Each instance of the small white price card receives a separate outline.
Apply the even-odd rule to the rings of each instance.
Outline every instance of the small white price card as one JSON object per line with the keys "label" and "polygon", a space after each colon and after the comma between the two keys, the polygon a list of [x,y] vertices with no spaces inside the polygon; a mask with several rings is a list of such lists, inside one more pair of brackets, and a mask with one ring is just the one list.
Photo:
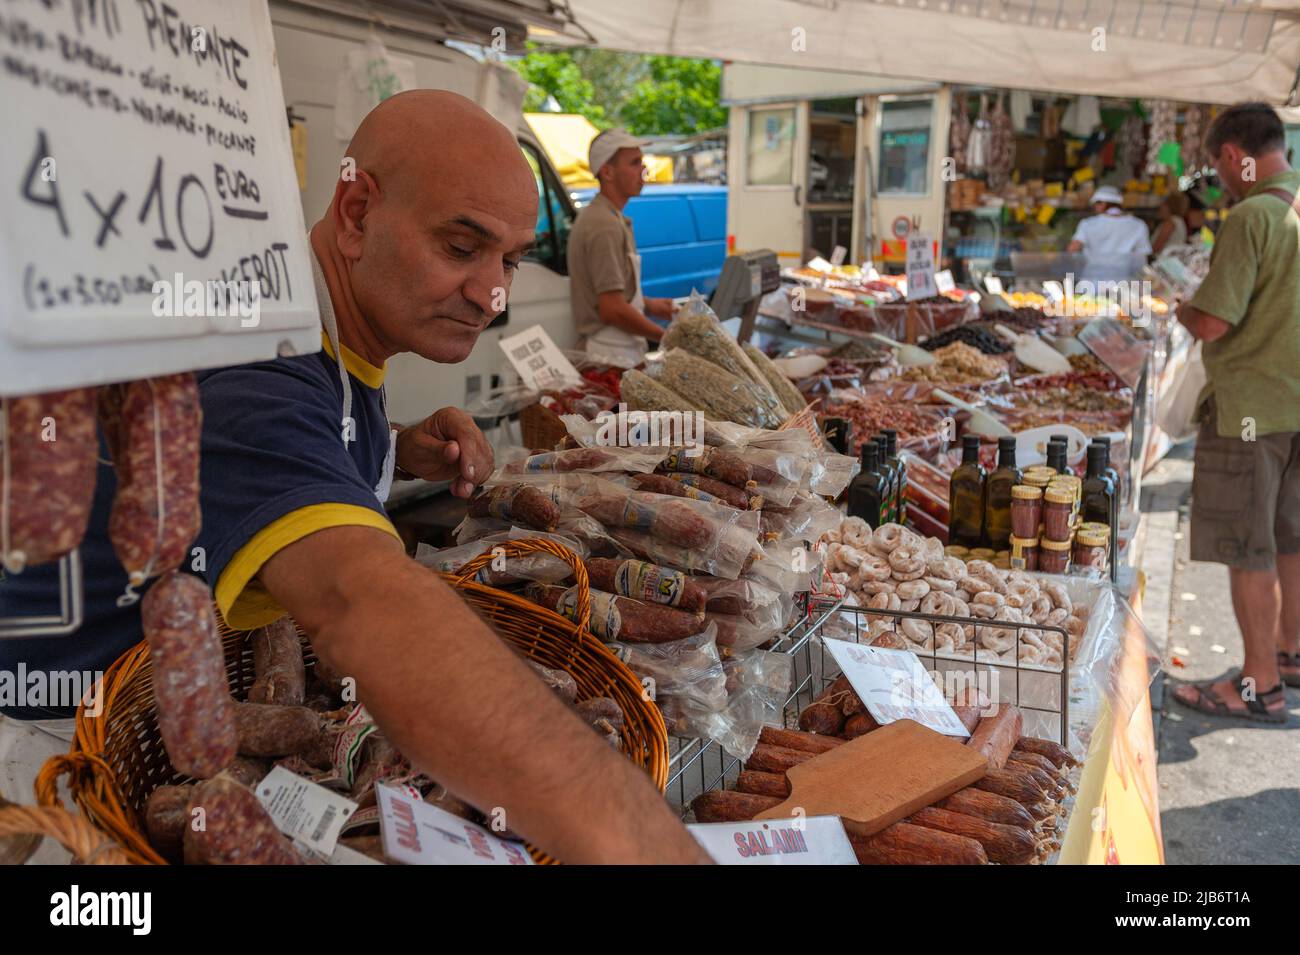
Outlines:
{"label": "small white price card", "polygon": [[918,235],[907,238],[906,259],[907,300],[912,300],[928,298],[938,294],[935,275],[935,260],[932,240],[926,236]]}
{"label": "small white price card", "polygon": [[816,816],[787,819],[756,820],[734,823],[694,824],[687,826],[691,833],[717,863],[727,865],[855,865],[857,860],[840,818],[836,816]]}
{"label": "small white price card", "polygon": [[522,844],[501,839],[491,831],[413,797],[402,789],[380,784],[376,787],[384,854],[395,862],[417,865],[533,865],[533,861]]}
{"label": "small white price card", "polygon": [[870,647],[851,642],[827,638],[824,643],[876,722],[883,725],[904,719],[910,719],[945,735],[963,737],[970,735],[916,655],[909,651]]}
{"label": "small white price card", "polygon": [[833,250],[830,261],[833,266],[839,266],[843,264],[847,255],[847,247],[836,245]]}
{"label": "small white price card", "polygon": [[542,326],[535,325],[514,335],[500,339],[499,344],[510,363],[528,388],[540,390],[557,388],[581,383],[581,376],[552,340]]}
{"label": "small white price card", "polygon": [[829,273],[835,267],[830,262],[820,256],[814,256],[807,264],[810,269],[825,273]]}
{"label": "small white price card", "polygon": [[955,282],[951,270],[945,269],[935,273],[935,282],[938,292],[941,294],[955,290]]}
{"label": "small white price card", "polygon": [[997,295],[1003,294],[1004,288],[999,277],[991,274],[985,276],[984,283],[987,290],[991,293]]}
{"label": "small white price card", "polygon": [[324,787],[303,778],[283,767],[277,766],[270,771],[255,788],[255,794],[278,828],[297,843],[324,858],[329,858],[333,853],[342,828],[357,807],[356,803]]}

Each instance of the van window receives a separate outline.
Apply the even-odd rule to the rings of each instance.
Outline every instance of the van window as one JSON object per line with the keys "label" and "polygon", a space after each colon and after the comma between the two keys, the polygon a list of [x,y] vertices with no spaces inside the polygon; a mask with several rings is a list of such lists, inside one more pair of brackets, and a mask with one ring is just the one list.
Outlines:
{"label": "van window", "polygon": [[886,101],[882,103],[880,143],[880,167],[878,185],[878,194],[928,195],[929,159],[932,99]]}
{"label": "van window", "polygon": [[561,274],[567,274],[567,243],[572,224],[571,214],[560,187],[549,168],[543,161],[537,149],[532,144],[520,141],[520,147],[534,173],[539,197],[539,206],[536,230],[536,244],[525,258],[544,265]]}

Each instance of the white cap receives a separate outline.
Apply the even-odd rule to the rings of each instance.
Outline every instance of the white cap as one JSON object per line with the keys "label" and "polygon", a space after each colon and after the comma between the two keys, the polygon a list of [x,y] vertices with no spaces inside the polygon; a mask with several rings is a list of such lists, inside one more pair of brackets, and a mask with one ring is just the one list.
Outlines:
{"label": "white cap", "polygon": [[589,144],[589,168],[593,177],[597,176],[600,168],[611,160],[619,149],[628,148],[639,148],[645,145],[647,141],[633,136],[623,129],[615,128],[600,133]]}
{"label": "white cap", "polygon": [[1107,185],[1103,185],[1095,190],[1091,199],[1092,203],[1103,202],[1123,206],[1123,197],[1119,190],[1115,187]]}

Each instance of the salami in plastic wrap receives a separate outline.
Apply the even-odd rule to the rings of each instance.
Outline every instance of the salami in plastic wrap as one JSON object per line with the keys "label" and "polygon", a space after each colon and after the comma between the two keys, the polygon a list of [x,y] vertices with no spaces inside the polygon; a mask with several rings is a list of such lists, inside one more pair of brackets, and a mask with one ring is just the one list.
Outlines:
{"label": "salami in plastic wrap", "polygon": [[[239,865],[297,865],[303,862],[289,840],[277,828],[252,791],[224,775],[207,781],[195,787],[186,813],[194,822],[186,826],[184,833],[184,856],[186,864]],[[203,810],[196,818],[195,810]]]}
{"label": "salami in plastic wrap", "polygon": [[252,645],[255,679],[248,692],[248,701],[254,703],[297,705],[303,702],[305,695],[305,669],[301,642],[293,619],[286,614],[278,620],[251,633],[249,638]]}
{"label": "salami in plastic wrap", "polygon": [[609,447],[585,447],[541,453],[501,466],[485,483],[490,486],[496,484],[545,480],[548,475],[567,473],[583,473],[622,472],[645,473],[652,472],[668,452],[668,447]]}
{"label": "salami in plastic wrap", "polygon": [[755,536],[738,527],[728,527],[706,547],[693,549],[666,544],[645,532],[619,528],[610,530],[610,534],[617,543],[636,556],[642,559],[688,571],[707,573],[713,576],[734,579],[752,566],[761,558],[762,552],[757,546]]}
{"label": "salami in plastic wrap", "polygon": [[706,610],[713,613],[737,615],[759,613],[776,600],[778,595],[774,590],[759,583],[744,578],[729,580],[706,575],[697,575],[691,580],[706,592]]}
{"label": "salami in plastic wrap", "polygon": [[711,503],[726,504],[730,506],[736,506],[730,502],[698,488],[679,482],[664,474],[637,474],[631,479],[636,487],[649,492],[693,499]]}
{"label": "salami in plastic wrap", "polygon": [[695,614],[703,612],[705,605],[705,592],[684,574],[657,564],[629,559],[592,558],[585,562],[591,588],[650,603],[664,604]]}
{"label": "salami in plastic wrap", "polygon": [[197,577],[171,570],[148,591],[140,605],[143,631],[150,650],[153,689],[159,729],[165,749],[173,767],[182,774],[200,778],[213,777],[236,756],[237,738],[233,703],[226,678],[224,657],[208,587]]}
{"label": "salami in plastic wrap", "polygon": [[816,544],[825,533],[838,526],[844,515],[835,507],[816,495],[801,491],[793,499],[788,507],[778,510],[765,510],[761,517],[761,527],[764,543],[801,541],[810,544]]}
{"label": "salami in plastic wrap", "polygon": [[97,458],[95,389],[77,389],[0,400],[0,555],[5,571],[17,574],[26,567],[57,560],[75,549],[83,538],[93,502]]}
{"label": "salami in plastic wrap", "polygon": [[[691,550],[707,549],[731,528],[739,528],[756,545],[759,520],[758,514],[722,505],[642,491],[630,491],[610,481],[595,477],[579,478],[570,474],[566,489],[572,505],[604,525],[611,533],[617,528],[645,531],[653,538],[671,546]],[[669,566],[681,566],[667,560]]]}
{"label": "salami in plastic wrap", "polygon": [[707,476],[742,489],[746,488],[754,478],[751,466],[735,453],[706,446],[695,453],[687,449],[675,449],[665,457],[659,469],[665,472],[677,472]]}
{"label": "salami in plastic wrap", "polygon": [[[591,603],[589,631],[604,640],[657,643],[681,639],[699,633],[704,624],[702,613],[691,613],[659,604],[652,604],[594,589],[590,593]],[[541,584],[529,584],[525,595],[531,600],[576,622],[577,588],[564,588]]]}
{"label": "salami in plastic wrap", "polygon": [[560,508],[548,495],[535,486],[517,483],[500,485],[482,491],[469,500],[467,507],[468,515],[473,518],[495,518],[502,521],[521,524],[541,531],[554,532],[560,520]]}
{"label": "salami in plastic wrap", "polygon": [[109,536],[133,586],[157,575],[178,568],[187,556],[188,547],[200,530],[199,473],[199,447],[202,417],[197,384],[192,374],[187,373],[131,382],[122,387],[118,452],[114,459],[117,487],[109,519]]}
{"label": "salami in plastic wrap", "polygon": [[755,487],[751,484],[748,491],[722,481],[702,475],[672,471],[661,475],[692,490],[706,493],[734,507],[747,510],[760,510],[765,502],[762,496],[753,492]]}
{"label": "salami in plastic wrap", "polygon": [[661,703],[673,698],[687,699],[710,710],[720,709],[727,704],[726,676],[716,644],[716,628],[707,625],[699,634],[679,640],[656,644],[615,642],[609,646],[637,676],[653,680],[654,700]]}

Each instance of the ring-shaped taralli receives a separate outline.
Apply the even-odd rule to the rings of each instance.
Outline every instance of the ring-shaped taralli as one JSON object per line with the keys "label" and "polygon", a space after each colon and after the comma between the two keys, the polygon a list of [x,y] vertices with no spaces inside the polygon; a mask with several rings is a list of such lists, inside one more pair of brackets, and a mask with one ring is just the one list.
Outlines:
{"label": "ring-shaped taralli", "polygon": [[897,594],[893,592],[884,592],[873,595],[867,606],[872,609],[898,610],[901,602]]}
{"label": "ring-shaped taralli", "polygon": [[899,628],[905,637],[915,643],[923,643],[933,638],[933,628],[929,622],[906,617],[900,623]]}
{"label": "ring-shaped taralli", "polygon": [[926,568],[925,561],[920,558],[914,550],[900,546],[892,550],[888,559],[895,578],[901,580],[911,580],[920,578],[925,574]]}
{"label": "ring-shaped taralli", "polygon": [[961,625],[953,623],[943,623],[935,626],[936,639],[943,637],[952,641],[954,649],[962,646],[968,641]]}
{"label": "ring-shaped taralli", "polygon": [[969,603],[959,597],[954,597],[951,613],[951,615],[961,617],[971,617],[971,608]]}
{"label": "ring-shaped taralli", "polygon": [[889,580],[892,575],[892,567],[886,559],[873,555],[866,555],[859,566],[860,578],[880,581]]}
{"label": "ring-shaped taralli", "polygon": [[968,575],[989,579],[997,577],[997,569],[988,561],[981,559],[974,559],[966,562],[966,567]]}
{"label": "ring-shaped taralli", "polygon": [[1049,612],[1044,623],[1054,626],[1065,627],[1065,621],[1069,618],[1069,612],[1061,608],[1056,608]]}
{"label": "ring-shaped taralli", "polygon": [[921,613],[951,616],[954,604],[953,599],[948,595],[940,591],[932,591],[923,598],[919,608]]}
{"label": "ring-shaped taralli", "polygon": [[955,580],[931,576],[927,576],[920,578],[927,583],[932,591],[942,591],[949,594],[954,594],[957,590],[957,585]]}
{"label": "ring-shaped taralli", "polygon": [[997,616],[1000,608],[987,604],[970,604],[970,615],[976,617],[986,619],[991,619]]}
{"label": "ring-shaped taralli", "polygon": [[907,612],[915,612],[919,608],[920,600],[919,598],[900,599],[900,605],[898,609]]}
{"label": "ring-shaped taralli", "polygon": [[960,561],[955,562],[957,566],[954,566],[953,558],[927,560],[927,575],[955,582],[965,575],[965,570]]}
{"label": "ring-shaped taralli", "polygon": [[1050,597],[1055,607],[1059,609],[1064,609],[1068,615],[1072,609],[1072,602],[1064,586],[1058,583],[1052,582],[1048,582],[1043,584],[1041,589]]}
{"label": "ring-shaped taralli", "polygon": [[897,591],[901,599],[905,600],[912,599],[919,599],[925,597],[930,591],[930,585],[923,579],[915,579],[899,582],[897,587]]}
{"label": "ring-shaped taralli", "polygon": [[832,582],[842,588],[849,588],[852,582],[852,575],[841,572],[832,572],[831,575]]}
{"label": "ring-shaped taralli", "polygon": [[934,649],[939,652],[951,653],[955,652],[957,644],[953,635],[949,631],[936,630],[933,640],[934,642]]}
{"label": "ring-shaped taralli", "polygon": [[1019,609],[1025,607],[1024,598],[1020,595],[1010,591],[1005,598],[1008,607]]}
{"label": "ring-shaped taralli", "polygon": [[1003,608],[1006,604],[1006,598],[996,592],[986,591],[975,595],[972,600],[972,606],[981,605],[988,605],[997,608]]}
{"label": "ring-shaped taralli", "polygon": [[981,578],[971,576],[967,576],[958,581],[959,589],[964,590],[973,596],[982,592],[992,592],[993,588],[990,582]]}
{"label": "ring-shaped taralli", "polygon": [[833,559],[842,569],[850,571],[856,570],[863,562],[866,555],[861,551],[849,545],[841,544],[835,547]]}
{"label": "ring-shaped taralli", "polygon": [[929,560],[933,561],[942,560],[944,556],[944,545],[936,537],[924,538],[923,547],[924,552]]}
{"label": "ring-shaped taralli", "polygon": [[1041,623],[1051,611],[1053,607],[1050,597],[1040,593],[1034,599],[1032,607],[1032,615],[1037,623]]}
{"label": "ring-shaped taralli", "polygon": [[860,582],[860,589],[864,592],[870,595],[875,595],[883,593],[895,593],[897,589],[897,582],[891,580],[877,580],[869,579]]}
{"label": "ring-shaped taralli", "polygon": [[855,537],[870,536],[872,532],[870,526],[863,518],[855,516],[849,516],[842,521],[838,529],[842,540],[845,537]]}
{"label": "ring-shaped taralli", "polygon": [[1015,646],[1015,630],[1011,628],[980,626],[978,634],[978,639],[981,646],[995,653],[1003,653]]}
{"label": "ring-shaped taralli", "polygon": [[879,634],[870,640],[869,645],[880,648],[901,650],[907,648],[907,644],[899,635],[895,630],[887,630]]}
{"label": "ring-shaped taralli", "polygon": [[896,548],[902,541],[906,529],[896,523],[891,522],[882,525],[874,530],[872,534],[872,543],[887,552]]}

